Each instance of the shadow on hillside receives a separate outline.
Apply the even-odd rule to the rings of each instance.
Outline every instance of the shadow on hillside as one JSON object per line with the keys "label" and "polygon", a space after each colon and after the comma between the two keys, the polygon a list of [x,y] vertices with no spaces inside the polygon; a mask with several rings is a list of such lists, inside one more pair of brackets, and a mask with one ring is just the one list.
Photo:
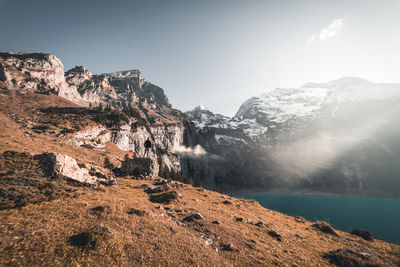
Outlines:
{"label": "shadow on hillside", "polygon": [[91,114],[95,114],[98,113],[97,111],[85,108],[67,107],[51,107],[49,108],[40,109],[41,112],[46,113],[68,114],[81,115]]}

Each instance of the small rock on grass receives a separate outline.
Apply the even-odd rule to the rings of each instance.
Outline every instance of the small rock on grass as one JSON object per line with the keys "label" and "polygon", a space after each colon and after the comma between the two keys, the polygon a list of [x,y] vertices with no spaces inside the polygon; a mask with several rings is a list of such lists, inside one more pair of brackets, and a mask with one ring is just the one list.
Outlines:
{"label": "small rock on grass", "polygon": [[176,200],[181,196],[178,192],[174,191],[168,191],[166,192],[150,195],[150,201],[156,203],[163,203],[168,204],[175,200]]}
{"label": "small rock on grass", "polygon": [[328,223],[321,221],[320,221],[313,224],[312,227],[324,233],[329,234],[335,236],[339,236],[335,231]]}
{"label": "small rock on grass", "polygon": [[266,225],[261,221],[260,221],[255,224],[255,225],[259,227],[265,227]]}
{"label": "small rock on grass", "polygon": [[299,216],[296,216],[295,219],[295,221],[301,223],[305,223],[306,221],[303,217]]}
{"label": "small rock on grass", "polygon": [[338,266],[380,266],[375,260],[371,258],[369,254],[357,251],[350,249],[336,249],[338,250],[331,251],[323,255],[323,258],[327,259],[332,264],[334,264]]}
{"label": "small rock on grass", "polygon": [[92,213],[98,214],[105,213],[109,213],[111,212],[111,208],[108,206],[101,206],[101,205],[90,209]]}
{"label": "small rock on grass", "polygon": [[140,216],[144,216],[147,212],[145,211],[132,208],[128,210],[127,213],[128,214],[134,214]]}
{"label": "small rock on grass", "polygon": [[372,235],[368,232],[364,230],[359,229],[355,229],[350,233],[353,235],[359,236],[360,237],[367,241],[373,241],[373,239]]}
{"label": "small rock on grass", "polygon": [[95,225],[92,229],[93,232],[99,234],[112,234],[112,231],[108,229],[108,228],[101,225]]}
{"label": "small rock on grass", "polygon": [[221,249],[225,251],[238,251],[238,249],[237,249],[231,244],[221,244]]}
{"label": "small rock on grass", "polygon": [[275,231],[271,230],[267,232],[269,233],[268,234],[272,237],[279,241],[282,241],[282,238],[280,234]]}
{"label": "small rock on grass", "polygon": [[183,221],[191,222],[199,220],[203,218],[203,216],[199,213],[195,213],[190,215],[189,215],[184,218]]}

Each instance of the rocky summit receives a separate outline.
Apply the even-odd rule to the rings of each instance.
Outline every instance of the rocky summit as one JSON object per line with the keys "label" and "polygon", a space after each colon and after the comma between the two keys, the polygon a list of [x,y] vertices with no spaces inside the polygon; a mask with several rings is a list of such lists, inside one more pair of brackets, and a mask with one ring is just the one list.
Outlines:
{"label": "rocky summit", "polygon": [[[229,190],[258,188],[269,189],[289,184],[297,188],[337,190],[344,187],[351,192],[371,192],[371,184],[375,181],[375,193],[384,192],[396,195],[399,187],[388,175],[397,170],[391,164],[386,170],[381,183],[374,180],[375,174],[369,168],[383,166],[365,165],[360,159],[370,161],[381,156],[396,163],[397,137],[381,130],[388,126],[397,127],[397,85],[371,83],[363,80],[347,78],[325,84],[307,84],[299,88],[281,89],[247,100],[233,118],[213,113],[200,105],[186,114],[172,108],[163,89],[145,80],[138,69],[96,75],[80,65],[65,72],[62,62],[54,55],[43,53],[19,53],[0,53],[0,233],[0,265],[47,266],[51,265],[74,266],[298,266],[398,266],[400,262],[400,246],[376,239],[365,230],[355,229],[351,234],[337,230],[325,222],[310,222],[300,217],[296,218],[263,208],[255,201],[238,198],[205,189]],[[331,151],[318,151],[325,157],[317,158],[309,149],[302,162],[295,161],[290,156],[307,146],[309,139],[330,144]],[[335,143],[335,137],[350,129],[354,135],[343,143]],[[152,145],[145,151],[144,142],[148,139]],[[359,130],[366,127],[368,135],[361,135]],[[378,89],[383,93],[379,99],[374,93]],[[339,176],[336,184],[328,177]],[[388,116],[389,120],[382,121],[380,115]],[[363,124],[354,125],[355,118]],[[362,180],[360,173],[368,173]]]}

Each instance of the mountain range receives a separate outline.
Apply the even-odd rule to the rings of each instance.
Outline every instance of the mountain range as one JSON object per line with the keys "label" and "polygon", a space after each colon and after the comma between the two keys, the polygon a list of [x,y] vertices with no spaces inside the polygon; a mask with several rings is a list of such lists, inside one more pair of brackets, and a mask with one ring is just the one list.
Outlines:
{"label": "mountain range", "polygon": [[[66,71],[58,58],[50,53],[0,53],[0,233],[0,265],[37,266],[61,265],[72,266],[179,266],[399,266],[400,246],[379,240],[366,229],[353,229],[351,233],[338,230],[323,221],[311,222],[300,216],[293,217],[263,207],[254,200],[235,197],[221,192],[280,190],[398,196],[398,94],[398,84],[375,84],[355,78],[346,78],[325,84],[307,84],[299,88],[279,88],[245,102],[233,118],[213,113],[201,105],[186,113],[173,109],[163,89],[145,80],[139,70],[93,74],[80,65]],[[149,138],[153,144],[148,156],[144,157],[144,143]]]}
{"label": "mountain range", "polygon": [[[93,74],[80,65],[65,72],[61,61],[54,55],[43,53],[0,53],[0,86],[3,90],[4,102],[10,101],[10,94],[22,101],[26,95],[31,93],[49,96],[57,96],[74,104],[76,108],[72,109],[40,103],[44,98],[38,100],[31,117],[23,118],[13,114],[13,119],[27,129],[53,136],[60,142],[77,147],[87,147],[104,152],[114,166],[120,166],[123,159],[111,153],[108,147],[113,143],[120,152],[140,156],[144,154],[143,142],[149,137],[155,145],[155,151],[149,156],[154,163],[154,173],[192,182],[207,188],[225,191],[250,190],[283,190],[293,192],[316,192],[400,197],[399,161],[400,151],[398,118],[400,98],[400,84],[373,83],[359,78],[347,77],[325,83],[308,83],[296,88],[278,88],[246,100],[233,117],[216,114],[201,105],[184,113],[172,107],[163,89],[145,80],[140,70],[130,70],[111,73]],[[79,116],[80,112],[93,115],[92,122],[72,129],[67,125],[50,125],[43,117],[63,114],[68,117]],[[99,110],[107,110],[108,114],[97,114]],[[25,107],[27,113],[32,107]]]}
{"label": "mountain range", "polygon": [[215,172],[206,174],[204,183],[214,187],[249,188],[256,190],[274,189],[295,192],[320,192],[346,194],[376,195],[397,197],[400,195],[399,138],[400,84],[380,84],[353,77],[345,77],[328,83],[308,83],[298,88],[277,88],[261,95],[249,99],[242,104],[236,114],[231,118],[213,113],[204,107],[199,106],[186,113],[196,126],[196,140],[209,152],[229,163],[221,170],[220,162],[207,162]]}

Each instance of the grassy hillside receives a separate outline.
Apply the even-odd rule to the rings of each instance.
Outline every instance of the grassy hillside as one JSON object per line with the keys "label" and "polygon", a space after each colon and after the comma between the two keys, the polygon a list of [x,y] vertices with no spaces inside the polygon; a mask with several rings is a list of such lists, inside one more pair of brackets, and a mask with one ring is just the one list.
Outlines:
{"label": "grassy hillside", "polygon": [[[359,263],[369,263],[384,266],[396,266],[400,259],[400,247],[377,240],[371,242],[345,232],[334,230],[337,235],[326,233],[301,218],[296,218],[263,208],[258,203],[251,200],[239,199],[188,185],[165,185],[153,186],[154,182],[125,179],[120,179],[117,186],[96,189],[90,188],[77,188],[77,194],[38,204],[31,204],[19,209],[9,209],[0,211],[0,231],[3,233],[0,238],[0,265],[36,265],[47,266],[51,265],[88,266],[132,265],[171,266],[205,265],[232,266],[266,265],[291,266],[329,266],[329,259],[326,254],[337,249],[347,250],[365,255],[366,259],[358,258]],[[176,191],[179,197],[168,204],[156,200],[152,196]],[[150,194],[144,191],[162,191],[163,192]],[[197,213],[201,214],[201,218],[192,215]]]}
{"label": "grassy hillside", "polygon": [[126,153],[109,142],[103,150],[71,146],[63,141],[60,131],[68,132],[97,125],[89,111],[78,115],[61,113],[47,113],[42,110],[53,106],[78,108],[71,103],[56,96],[13,91],[1,91],[0,96],[0,231],[0,266],[191,266],[327,266],[331,265],[348,266],[400,266],[400,246],[377,240],[368,241],[358,236],[336,230],[324,223],[314,223],[266,209],[253,200],[240,199],[189,185],[161,179],[141,181],[124,178],[118,179],[118,185],[109,187],[81,187],[59,178],[50,178],[43,173],[31,155],[48,151],[66,154],[74,158],[80,163],[103,165],[107,156],[113,163],[122,160]]}

